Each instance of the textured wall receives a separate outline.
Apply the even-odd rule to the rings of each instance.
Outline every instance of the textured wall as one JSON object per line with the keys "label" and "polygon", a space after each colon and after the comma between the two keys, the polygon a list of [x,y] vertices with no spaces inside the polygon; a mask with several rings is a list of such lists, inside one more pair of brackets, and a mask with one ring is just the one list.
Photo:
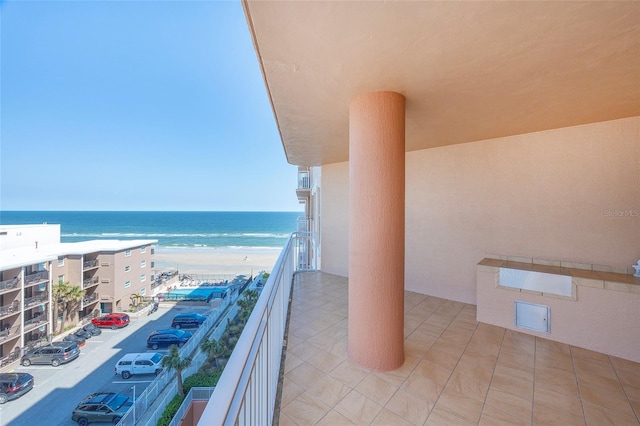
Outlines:
{"label": "textured wall", "polygon": [[[640,116],[626,119],[406,153],[406,233],[405,286],[407,290],[475,304],[476,265],[487,253],[623,267],[629,267],[640,258],[640,127]],[[323,167],[323,225],[343,230],[348,226],[345,197],[347,182],[346,163]],[[347,243],[347,232],[342,237],[335,231],[323,242],[323,270],[345,276],[348,258],[337,256],[327,259],[326,252],[343,249]]]}

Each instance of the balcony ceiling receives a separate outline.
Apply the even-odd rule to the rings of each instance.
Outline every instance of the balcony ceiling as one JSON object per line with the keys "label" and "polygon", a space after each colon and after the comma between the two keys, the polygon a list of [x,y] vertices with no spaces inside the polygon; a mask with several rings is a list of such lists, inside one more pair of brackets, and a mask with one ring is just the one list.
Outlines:
{"label": "balcony ceiling", "polygon": [[537,2],[281,1],[243,1],[245,11],[288,161],[301,167],[348,161],[348,105],[359,94],[383,90],[401,92],[406,98],[406,150],[411,151],[640,115],[640,2]]}

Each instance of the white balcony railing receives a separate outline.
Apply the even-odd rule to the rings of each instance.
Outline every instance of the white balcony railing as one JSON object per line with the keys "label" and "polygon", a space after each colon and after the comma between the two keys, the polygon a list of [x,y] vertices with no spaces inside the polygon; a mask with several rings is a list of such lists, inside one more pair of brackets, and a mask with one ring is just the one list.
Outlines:
{"label": "white balcony railing", "polygon": [[254,309],[226,366],[210,400],[200,418],[199,425],[271,425],[273,420],[283,344],[290,294],[294,273],[297,269],[298,243],[300,236],[293,234],[280,255]]}

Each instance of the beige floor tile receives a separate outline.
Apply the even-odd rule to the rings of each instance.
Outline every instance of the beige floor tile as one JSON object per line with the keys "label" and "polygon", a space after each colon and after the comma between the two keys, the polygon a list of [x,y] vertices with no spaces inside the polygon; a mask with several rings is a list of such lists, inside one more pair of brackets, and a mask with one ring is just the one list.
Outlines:
{"label": "beige floor tile", "polygon": [[557,370],[563,370],[566,372],[574,374],[575,370],[572,357],[568,355],[561,353],[553,353],[536,351],[535,360],[535,368],[553,368]]}
{"label": "beige floor tile", "polygon": [[464,343],[460,343],[444,340],[439,338],[432,347],[433,350],[436,350],[446,352],[457,357],[461,356],[465,350],[466,344]]}
{"label": "beige floor tile", "polygon": [[436,404],[436,408],[445,410],[455,414],[472,423],[476,423],[479,421],[483,407],[483,403],[476,400],[451,389],[447,388],[440,396]]}
{"label": "beige floor tile", "polygon": [[305,388],[298,385],[285,376],[283,380],[283,386],[281,396],[281,401],[280,403],[283,408],[285,406],[307,390]]}
{"label": "beige floor tile", "polygon": [[572,416],[580,417],[583,416],[583,409],[581,400],[579,398],[562,393],[559,393],[548,389],[536,387],[534,394],[534,405],[543,407],[551,411],[562,411]]}
{"label": "beige floor tile", "polygon": [[426,403],[430,402],[434,404],[440,394],[444,389],[447,380],[441,383],[437,383],[430,379],[422,375],[416,373],[412,373],[401,386],[400,389],[422,400]]}
{"label": "beige floor tile", "polygon": [[474,399],[482,403],[485,401],[489,385],[488,382],[483,383],[473,379],[473,378],[454,372],[450,378],[446,385],[445,390],[453,390],[453,391]]}
{"label": "beige floor tile", "polygon": [[406,419],[385,408],[384,407],[381,411],[371,424],[371,425],[382,426],[410,426],[415,425]]}
{"label": "beige floor tile", "polygon": [[297,424],[302,425],[311,425],[316,423],[330,411],[330,407],[324,404],[320,401],[310,396],[306,393],[304,393],[285,406],[281,410],[284,414]]}
{"label": "beige floor tile", "polygon": [[617,375],[612,365],[607,358],[604,360],[598,360],[590,358],[574,358],[574,366],[578,379],[587,376],[599,376],[615,380],[618,380]]}
{"label": "beige floor tile", "polygon": [[426,420],[434,405],[432,402],[424,400],[413,394],[408,393],[403,390],[398,390],[389,401],[386,405],[386,409],[405,419],[412,424],[417,425],[422,425]]}
{"label": "beige floor tile", "polygon": [[349,420],[358,425],[366,424],[370,424],[380,412],[382,408],[382,406],[355,390],[353,390],[335,406],[335,410]]}
{"label": "beige floor tile", "polygon": [[413,339],[409,336],[405,341],[404,349],[406,355],[420,358],[424,357],[429,350],[437,339],[435,337],[431,342],[427,342]]}
{"label": "beige floor tile", "polygon": [[287,352],[292,354],[305,361],[311,358],[319,353],[322,349],[322,348],[314,344],[307,342],[303,342],[293,346],[289,345]]}
{"label": "beige floor tile", "polygon": [[440,409],[436,407],[431,412],[424,426],[466,426],[475,424],[453,414],[445,410]]}
{"label": "beige floor tile", "polygon": [[584,402],[584,410],[588,426],[609,426],[607,425],[616,426],[628,426],[640,424],[634,414],[624,413],[610,409],[610,407],[605,407],[589,403],[590,402]]}
{"label": "beige floor tile", "polygon": [[416,374],[420,375],[430,380],[438,386],[438,389],[443,389],[450,376],[452,372],[452,368],[443,367],[433,363],[426,360],[422,360],[416,367],[411,375]]}
{"label": "beige floor tile", "polygon": [[316,425],[319,426],[351,426],[355,424],[335,411],[332,410],[325,415]]}
{"label": "beige floor tile", "polygon": [[282,412],[280,412],[278,421],[278,425],[281,426],[297,426],[297,424],[285,414]]}
{"label": "beige floor tile", "polygon": [[583,426],[587,424],[583,415],[577,416],[572,415],[566,411],[549,409],[549,408],[542,404],[534,404],[533,409],[533,424],[536,426]]}
{"label": "beige floor tile", "polygon": [[345,360],[330,353],[323,351],[321,351],[311,358],[307,360],[307,362],[320,370],[326,373],[330,372]]}
{"label": "beige floor tile", "polygon": [[612,356],[609,356],[611,362],[616,370],[621,369],[625,369],[634,371],[640,373],[640,363]]}
{"label": "beige floor tile", "polygon": [[497,361],[497,365],[503,365],[509,367],[523,369],[528,371],[532,373],[534,369],[534,355],[515,352],[506,351],[501,349]]}
{"label": "beige floor tile", "polygon": [[330,372],[328,375],[354,389],[370,372],[370,371],[362,367],[347,359]]}
{"label": "beige floor tile", "polygon": [[432,347],[426,354],[423,360],[425,364],[427,363],[439,366],[452,371],[460,358],[447,352],[441,351],[436,349]]}
{"label": "beige floor tile", "polygon": [[546,388],[565,394],[579,398],[579,393],[577,379],[574,373],[552,367],[536,367],[535,372],[535,388]]}
{"label": "beige floor tile", "polygon": [[590,383],[588,384],[580,383],[579,387],[581,398],[583,402],[587,401],[591,403],[602,407],[606,407],[611,410],[630,416],[635,415],[629,401],[621,386],[619,389],[615,389],[609,386],[603,387]]}
{"label": "beige floor tile", "polygon": [[285,366],[284,372],[287,373],[304,362],[304,361],[293,354],[292,353],[288,353],[286,357]]}
{"label": "beige floor tile", "polygon": [[478,424],[480,426],[529,426],[532,421],[526,421],[502,411],[494,407],[485,405],[485,406],[482,412],[480,420]]}
{"label": "beige floor tile", "polygon": [[375,373],[371,373],[358,384],[355,389],[368,398],[383,406],[386,404],[396,391],[397,387],[382,379]]}
{"label": "beige floor tile", "polygon": [[318,399],[331,408],[332,408],[340,401],[351,391],[350,387],[329,376],[323,376],[306,391],[310,396]]}
{"label": "beige floor tile", "polygon": [[525,399],[509,393],[494,389],[489,389],[485,402],[485,411],[487,406],[493,407],[512,416],[516,417],[524,421],[530,422],[532,417],[532,408],[533,406],[532,401]]}
{"label": "beige floor tile", "polygon": [[497,365],[491,381],[491,388],[516,395],[529,400],[533,400],[533,375],[527,371],[499,365]]}
{"label": "beige floor tile", "polygon": [[296,384],[305,388],[308,388],[314,384],[319,379],[324,376],[323,372],[315,367],[307,363],[303,363],[285,375],[286,378],[288,378]]}
{"label": "beige floor tile", "polygon": [[621,367],[620,368],[616,368],[616,372],[618,377],[620,381],[623,385],[640,386],[640,368],[636,369]]}
{"label": "beige floor tile", "polygon": [[588,359],[606,362],[609,362],[609,357],[605,354],[600,353],[590,350],[574,346],[570,346],[570,350],[573,357],[575,358]]}

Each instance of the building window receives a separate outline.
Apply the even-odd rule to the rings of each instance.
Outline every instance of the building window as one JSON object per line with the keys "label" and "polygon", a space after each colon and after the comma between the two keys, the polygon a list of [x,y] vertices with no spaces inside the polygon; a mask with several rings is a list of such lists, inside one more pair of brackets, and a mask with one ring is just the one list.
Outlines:
{"label": "building window", "polygon": [[125,272],[129,272],[131,269],[131,267],[129,266],[125,266]]}
{"label": "building window", "polygon": [[146,266],[146,261],[144,260],[143,259],[140,263],[140,267],[143,268],[147,267]]}
{"label": "building window", "polygon": [[124,283],[124,287],[127,288],[131,286],[131,281],[127,281]]}
{"label": "building window", "polygon": [[146,280],[146,276],[145,274],[141,274],[140,279],[141,282],[145,282]]}
{"label": "building window", "polygon": [[63,283],[64,281],[65,276],[63,275],[59,275],[58,278],[58,283]]}
{"label": "building window", "polygon": [[146,246],[144,246],[140,248],[140,253],[146,253]]}
{"label": "building window", "polygon": [[125,257],[130,257],[131,255],[131,250],[126,250],[125,253]]}
{"label": "building window", "polygon": [[57,264],[59,267],[64,266],[64,258],[65,257],[62,256],[58,257],[58,261]]}
{"label": "building window", "polygon": [[139,293],[142,297],[143,296],[146,294],[146,290],[147,289],[144,288],[140,289]]}

